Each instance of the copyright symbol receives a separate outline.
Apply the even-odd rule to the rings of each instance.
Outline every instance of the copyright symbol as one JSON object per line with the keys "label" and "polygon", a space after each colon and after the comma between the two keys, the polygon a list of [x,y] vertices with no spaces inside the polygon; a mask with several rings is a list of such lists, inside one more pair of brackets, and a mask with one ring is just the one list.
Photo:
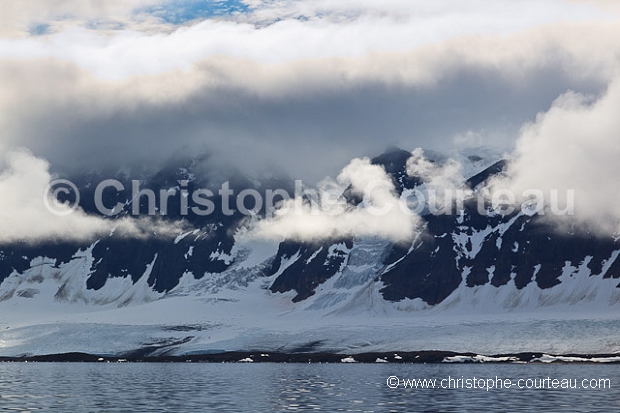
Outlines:
{"label": "copyright symbol", "polygon": [[387,380],[387,386],[392,389],[395,389],[399,387],[400,383],[400,381],[398,377],[394,376],[390,376]]}
{"label": "copyright symbol", "polygon": [[[59,179],[51,182],[46,186],[43,197],[44,204],[48,211],[58,216],[66,216],[74,212],[78,208],[80,199],[80,194],[76,185],[71,181],[64,179]],[[59,199],[62,197],[63,200]]]}

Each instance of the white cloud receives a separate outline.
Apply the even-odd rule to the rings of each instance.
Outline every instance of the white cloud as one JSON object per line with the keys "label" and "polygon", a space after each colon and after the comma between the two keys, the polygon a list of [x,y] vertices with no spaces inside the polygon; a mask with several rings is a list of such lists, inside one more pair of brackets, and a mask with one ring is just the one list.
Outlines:
{"label": "white cloud", "polygon": [[[46,39],[36,47],[25,43],[22,50],[9,41],[5,46],[23,58],[0,60],[0,146],[7,148],[25,146],[54,165],[83,163],[97,167],[101,162],[142,163],[165,160],[180,147],[202,145],[214,153],[214,160],[243,167],[249,164],[278,165],[296,178],[318,180],[353,157],[376,154],[390,144],[408,148],[419,146],[442,150],[454,144],[454,136],[472,131],[482,131],[475,143],[510,148],[521,124],[533,117],[569,88],[597,93],[611,78],[618,63],[611,51],[620,46],[620,26],[591,24],[547,27],[511,36],[465,37],[401,52],[374,53],[358,57],[338,57],[292,61],[276,65],[218,55],[200,61],[185,71],[171,69],[202,57],[201,39],[226,44],[228,22],[206,22],[212,33],[195,26],[170,35],[100,38],[92,33],[78,30],[74,37],[67,32],[62,44],[74,49],[72,57],[58,52],[62,46],[46,48]],[[304,49],[303,40],[297,48],[277,44],[289,38],[286,30],[276,37],[274,32],[261,40],[242,37],[234,44],[259,56],[283,56]],[[63,59],[25,59],[30,46],[52,51]],[[98,74],[123,80],[105,81],[67,61],[74,60]],[[164,72],[154,75],[143,75],[145,71]]]}
{"label": "white cloud", "polygon": [[14,37],[27,35],[31,26],[35,24],[47,24],[54,25],[61,21],[64,25],[81,25],[87,22],[100,20],[107,21],[118,21],[127,22],[134,9],[161,2],[160,0],[31,0],[2,0],[2,13],[0,13],[0,36],[9,36]]}
{"label": "white cloud", "polygon": [[462,166],[455,160],[451,158],[447,159],[444,163],[433,162],[425,157],[423,148],[417,148],[412,152],[412,156],[407,161],[407,174],[410,176],[416,176],[422,179],[427,186],[439,189],[444,188],[451,189],[463,183],[464,179],[461,172]]}
{"label": "white cloud", "polygon": [[[254,222],[250,228],[237,236],[242,239],[267,239],[280,240],[285,238],[293,240],[310,241],[351,236],[355,237],[372,236],[381,237],[396,242],[402,242],[410,240],[419,222],[420,218],[401,206],[399,197],[390,178],[381,166],[371,164],[368,158],[352,160],[339,174],[336,181],[327,179],[321,183],[317,192],[316,204],[304,202],[300,193],[296,198],[284,202],[273,217]],[[348,187],[354,195],[363,199],[362,203],[355,206],[347,202],[343,196]]]}
{"label": "white cloud", "polygon": [[615,13],[616,15],[620,15],[620,4],[615,0],[567,0],[568,2],[577,3],[587,4],[591,6],[595,6],[607,12]]}
{"label": "white cloud", "polygon": [[130,237],[137,237],[164,236],[178,235],[180,228],[167,224],[163,225],[152,221],[132,219],[109,220],[86,214],[79,208],[72,213],[61,215],[53,213],[67,211],[67,208],[59,209],[47,188],[53,180],[48,170],[49,165],[45,160],[35,157],[27,151],[21,150],[7,153],[4,160],[5,166],[0,175],[0,242],[11,242],[23,240],[34,242],[49,240],[88,240],[99,235],[106,234],[113,230]]}
{"label": "white cloud", "polygon": [[[406,0],[393,0],[386,2],[348,2],[296,1],[263,5],[253,14],[233,20],[210,19],[169,32],[170,28],[146,32],[130,28],[112,31],[89,30],[81,24],[70,25],[51,35],[0,40],[0,58],[32,59],[50,57],[72,62],[106,80],[117,80],[136,75],[161,73],[175,69],[188,70],[195,63],[211,57],[224,56],[268,64],[281,64],[299,60],[350,57],[359,57],[378,52],[404,52],[465,37],[511,35],[544,25],[587,22],[598,24],[606,21],[606,15],[594,7],[580,4],[568,4],[559,0],[544,2],[529,0],[523,1],[465,2],[452,0],[432,3]],[[81,1],[79,9],[90,15],[98,11],[103,15],[127,12],[132,9],[114,1],[99,10],[92,5],[109,3]],[[252,20],[262,13],[268,13],[270,19],[278,20],[262,27]],[[309,20],[298,20],[299,15],[320,16]],[[60,14],[66,2],[60,1],[57,7]],[[512,45],[517,51],[525,45]],[[352,17],[331,19],[335,15]],[[561,36],[566,36],[566,30],[562,30]]]}
{"label": "white cloud", "polygon": [[[0,151],[23,146],[52,163],[53,168],[66,165],[95,167],[162,163],[181,147],[205,146],[213,155],[214,170],[229,164],[242,168],[252,164],[279,166],[295,178],[320,179],[353,157],[376,154],[390,144],[409,148],[421,146],[442,150],[453,145],[495,145],[505,149],[513,145],[519,127],[568,89],[598,94],[617,72],[620,31],[616,15],[604,14],[599,7],[605,0],[576,2],[550,1],[412,1],[408,0],[308,1],[251,1],[256,10],[246,15],[209,20],[180,28],[154,23],[135,9],[151,2],[6,0],[0,25],[9,31],[22,33],[30,23],[62,22],[51,35],[0,39]],[[542,163],[528,146],[540,145],[529,131],[521,138],[513,169],[516,188],[533,182],[522,165]],[[354,209],[336,218],[326,213],[306,221],[321,229],[333,224],[339,233],[347,233],[368,211]],[[562,109],[566,118],[580,118],[589,106],[583,102],[569,104],[566,97],[535,124],[545,129]],[[273,222],[272,233],[313,233],[284,218]],[[122,30],[106,31],[86,29],[90,20],[117,20],[126,24]],[[457,167],[430,178],[430,184],[440,187],[454,185]],[[381,221],[369,220],[363,233],[382,231]],[[613,142],[605,141],[595,150],[605,152]],[[84,227],[101,225],[85,216]],[[390,224],[385,236],[397,234]],[[386,193],[377,200],[394,201]]]}
{"label": "white cloud", "polygon": [[[620,171],[620,93],[620,77],[611,83],[606,93],[597,98],[569,92],[559,98],[547,112],[539,114],[535,122],[525,126],[520,137],[504,178],[491,182],[492,190],[507,189],[518,197],[528,190],[541,190],[548,205],[551,201],[551,191],[557,190],[559,195],[558,207],[563,209],[566,205],[568,191],[574,191],[574,216],[579,222],[592,224],[604,231],[617,231],[620,218],[620,192],[618,182]],[[552,214],[547,211],[547,217],[566,223],[574,222],[566,217]]]}
{"label": "white cloud", "polygon": [[422,148],[417,148],[412,152],[412,156],[406,162],[407,174],[412,177],[416,177],[422,180],[423,184],[418,190],[435,210],[442,210],[445,208],[451,208],[451,204],[456,198],[457,190],[461,189],[465,179],[462,172],[462,165],[454,159],[448,158],[440,162],[433,162],[425,157],[424,152]]}

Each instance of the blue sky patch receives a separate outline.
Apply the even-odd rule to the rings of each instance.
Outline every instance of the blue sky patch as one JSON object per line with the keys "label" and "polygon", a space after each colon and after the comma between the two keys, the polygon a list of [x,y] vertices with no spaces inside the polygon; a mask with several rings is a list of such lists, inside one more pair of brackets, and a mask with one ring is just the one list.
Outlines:
{"label": "blue sky patch", "polygon": [[36,36],[44,35],[50,33],[50,25],[45,23],[34,23],[36,24],[31,24],[28,28],[29,35]]}
{"label": "blue sky patch", "polygon": [[227,16],[247,12],[250,8],[239,0],[172,0],[162,5],[141,10],[139,12],[145,12],[154,15],[171,24],[182,24],[192,20],[212,18],[222,16]]}

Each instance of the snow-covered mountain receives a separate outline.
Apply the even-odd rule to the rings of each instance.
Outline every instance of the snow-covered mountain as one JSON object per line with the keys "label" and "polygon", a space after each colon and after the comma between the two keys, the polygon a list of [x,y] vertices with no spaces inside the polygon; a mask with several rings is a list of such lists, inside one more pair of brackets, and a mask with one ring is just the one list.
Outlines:
{"label": "snow-covered mountain", "polygon": [[[495,353],[521,351],[584,352],[614,352],[620,350],[616,334],[618,323],[614,315],[620,300],[620,241],[612,236],[558,229],[551,221],[519,211],[508,215],[478,213],[476,204],[468,202],[458,214],[443,215],[423,214],[423,224],[411,243],[394,243],[378,237],[348,237],[311,242],[238,241],[234,233],[248,221],[237,211],[227,215],[220,210],[207,216],[181,215],[177,193],[164,220],[184,222],[185,228],[175,237],[128,238],[113,232],[92,242],[17,243],[0,247],[0,355],[36,354],[77,351],[99,354],[126,354],[136,351],[152,354],[178,354],[221,350],[264,349],[287,351],[345,351],[430,349]],[[199,178],[192,161],[174,164],[143,180],[141,187],[160,191],[186,183],[188,190],[209,186],[209,177]],[[458,155],[467,186],[476,189],[489,177],[502,172],[505,162],[488,150]],[[407,174],[408,152],[395,148],[371,161],[383,167],[393,180],[399,193],[423,186],[422,179]],[[231,181],[232,188],[293,188],[293,182],[273,178],[257,181],[239,177]],[[83,210],[94,214],[93,184],[103,177],[94,173],[80,177]],[[121,201],[127,214],[132,208],[132,199],[117,192],[106,192],[103,199],[109,206]],[[441,154],[427,153],[428,160],[438,163],[444,162]]]}

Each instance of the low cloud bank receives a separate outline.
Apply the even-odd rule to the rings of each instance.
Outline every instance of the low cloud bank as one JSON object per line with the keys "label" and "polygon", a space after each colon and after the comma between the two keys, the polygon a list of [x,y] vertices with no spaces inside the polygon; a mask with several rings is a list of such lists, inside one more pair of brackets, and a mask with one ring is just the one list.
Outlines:
{"label": "low cloud bank", "polygon": [[[4,157],[4,168],[0,175],[0,242],[6,243],[20,241],[41,242],[49,240],[87,241],[114,231],[124,236],[140,238],[146,238],[154,236],[176,236],[182,228],[174,224],[164,223],[144,218],[133,219],[127,218],[112,220],[87,214],[79,208],[73,209],[69,204],[63,205],[50,190],[50,184],[54,182],[54,178],[49,171],[49,165],[45,160],[34,156],[25,150],[7,152]],[[64,202],[72,203],[76,199],[70,187],[64,187],[61,194],[68,197]]]}
{"label": "low cloud bank", "polygon": [[[506,189],[518,195],[532,188],[547,194],[556,190],[560,197],[559,203],[564,204],[570,200],[560,198],[571,190],[574,194],[574,217],[578,224],[588,224],[599,230],[606,232],[620,230],[620,189],[618,185],[620,172],[620,80],[616,78],[601,97],[594,97],[572,92],[568,92],[557,99],[547,112],[539,114],[536,121],[524,126],[515,151],[511,156],[505,176],[497,178],[490,184],[491,190]],[[575,221],[549,213],[548,218],[563,223]]]}
{"label": "low cloud bank", "polygon": [[[336,180],[327,178],[320,183],[317,190],[305,192],[307,199],[302,196],[283,202],[274,217],[256,222],[245,232],[241,233],[241,238],[250,239],[254,238],[280,240],[285,238],[302,241],[317,241],[323,239],[353,236],[376,236],[399,242],[410,240],[419,221],[419,217],[400,207],[400,200],[391,179],[381,166],[372,164],[369,158],[358,158],[353,160],[341,171]],[[351,196],[364,201],[356,205],[347,201],[345,191]]]}

